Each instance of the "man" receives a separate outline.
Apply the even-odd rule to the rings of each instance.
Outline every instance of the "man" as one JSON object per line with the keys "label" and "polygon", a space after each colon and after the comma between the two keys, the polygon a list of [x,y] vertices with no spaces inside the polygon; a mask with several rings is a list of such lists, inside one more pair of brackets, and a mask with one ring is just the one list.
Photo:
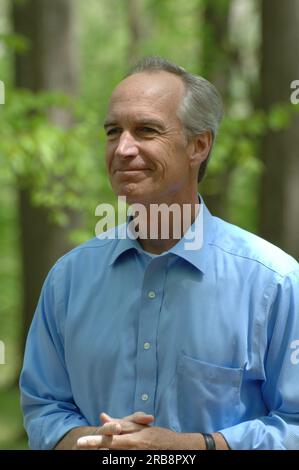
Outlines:
{"label": "man", "polygon": [[[105,123],[107,138],[106,161],[112,187],[116,195],[126,197],[130,205],[141,204],[147,211],[138,221],[140,238],[96,238],[76,248],[58,261],[47,277],[29,334],[21,379],[22,404],[31,447],[39,449],[266,449],[299,449],[299,384],[297,352],[299,333],[299,264],[279,249],[259,238],[212,216],[197,193],[197,183],[203,176],[222,115],[221,101],[215,88],[209,83],[160,58],[146,58],[114,89]],[[152,204],[190,208],[191,219],[188,227],[169,213],[165,220],[155,221],[156,237],[148,236],[154,223],[149,215]],[[187,249],[185,241],[191,230],[197,232],[203,230],[202,245],[196,249]],[[170,223],[169,238],[161,237],[164,222]],[[178,225],[183,230],[180,241],[173,235]]]}

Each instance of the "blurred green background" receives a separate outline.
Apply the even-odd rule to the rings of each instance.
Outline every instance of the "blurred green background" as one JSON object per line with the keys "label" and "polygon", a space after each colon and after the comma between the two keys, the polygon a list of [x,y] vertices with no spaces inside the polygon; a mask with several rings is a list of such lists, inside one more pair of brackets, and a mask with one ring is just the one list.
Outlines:
{"label": "blurred green background", "polygon": [[73,246],[94,236],[96,206],[102,202],[116,202],[107,181],[103,157],[105,143],[102,125],[109,96],[114,86],[140,57],[146,55],[160,55],[212,81],[222,93],[225,105],[225,118],[210,161],[206,178],[199,188],[209,208],[214,214],[268,239],[299,259],[299,134],[298,105],[290,102],[292,80],[299,79],[299,2],[295,0],[148,0],[0,0],[0,80],[5,84],[5,104],[0,104],[0,414],[0,449],[27,449],[27,444],[19,404],[18,379],[26,336],[44,277],[57,258]]}

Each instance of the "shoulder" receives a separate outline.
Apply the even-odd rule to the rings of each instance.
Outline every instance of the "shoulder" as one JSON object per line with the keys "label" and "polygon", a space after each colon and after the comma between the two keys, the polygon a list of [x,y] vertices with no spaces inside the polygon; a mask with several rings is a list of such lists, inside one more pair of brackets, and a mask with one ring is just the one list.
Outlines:
{"label": "shoulder", "polygon": [[214,235],[210,243],[218,252],[222,252],[224,256],[232,257],[236,261],[258,264],[266,269],[274,272],[280,276],[285,276],[290,273],[299,271],[299,264],[295,259],[279,248],[271,243],[256,235],[214,216],[215,228]]}
{"label": "shoulder", "polygon": [[107,233],[105,237],[95,237],[79,245],[68,252],[56,261],[52,269],[53,273],[63,272],[75,269],[84,275],[84,272],[94,269],[100,270],[106,267],[109,263],[112,254],[118,241],[116,238],[108,238]]}

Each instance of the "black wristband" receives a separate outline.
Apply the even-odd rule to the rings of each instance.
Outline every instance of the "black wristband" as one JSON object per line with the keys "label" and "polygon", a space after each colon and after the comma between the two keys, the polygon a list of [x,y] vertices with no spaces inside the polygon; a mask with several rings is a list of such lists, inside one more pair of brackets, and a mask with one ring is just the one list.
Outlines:
{"label": "black wristband", "polygon": [[206,450],[216,450],[216,446],[215,441],[212,435],[210,434],[206,434],[202,433],[205,442],[206,448]]}

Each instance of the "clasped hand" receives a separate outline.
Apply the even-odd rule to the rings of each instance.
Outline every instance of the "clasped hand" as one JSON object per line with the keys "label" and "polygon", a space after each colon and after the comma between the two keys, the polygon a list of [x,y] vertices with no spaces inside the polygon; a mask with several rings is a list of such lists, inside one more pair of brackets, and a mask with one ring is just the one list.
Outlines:
{"label": "clasped hand", "polygon": [[100,418],[102,426],[98,427],[93,435],[86,436],[78,438],[75,449],[80,450],[92,450],[109,449],[113,450],[142,449],[172,449],[174,444],[176,433],[168,429],[151,426],[150,425],[154,420],[154,416],[139,412],[134,412],[136,413],[120,419],[114,419],[105,413],[101,413]]}

